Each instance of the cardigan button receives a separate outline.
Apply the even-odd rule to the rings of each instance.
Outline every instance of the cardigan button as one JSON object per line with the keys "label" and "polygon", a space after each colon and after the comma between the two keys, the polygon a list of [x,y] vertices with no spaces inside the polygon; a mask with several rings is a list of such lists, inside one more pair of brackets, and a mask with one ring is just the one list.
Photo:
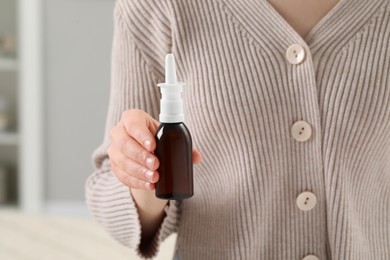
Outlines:
{"label": "cardigan button", "polygon": [[317,256],[313,255],[307,255],[301,260],[319,260],[319,258]]}
{"label": "cardigan button", "polygon": [[299,120],[301,121],[296,121],[293,125],[291,129],[291,133],[294,139],[295,139],[300,142],[306,141],[311,137],[312,131],[310,124],[305,121]]}
{"label": "cardigan button", "polygon": [[301,45],[297,44],[293,44],[289,46],[286,52],[286,57],[288,61],[292,64],[297,64],[301,63],[304,60],[305,56],[305,51],[304,49]]}
{"label": "cardigan button", "polygon": [[315,206],[317,201],[316,197],[312,192],[306,191],[299,194],[296,201],[298,208],[304,211],[312,210],[311,209]]}

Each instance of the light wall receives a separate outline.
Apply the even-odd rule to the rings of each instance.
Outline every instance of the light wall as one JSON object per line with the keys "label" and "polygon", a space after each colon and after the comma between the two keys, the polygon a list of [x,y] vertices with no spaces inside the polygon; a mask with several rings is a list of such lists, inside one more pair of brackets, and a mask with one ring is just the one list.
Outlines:
{"label": "light wall", "polygon": [[44,101],[44,131],[45,153],[44,157],[45,175],[45,200],[51,202],[62,202],[67,201],[80,202],[84,200],[84,185],[86,177],[92,172],[91,153],[102,141],[107,110],[110,81],[110,61],[113,27],[113,12],[114,0],[46,0],[44,7]]}

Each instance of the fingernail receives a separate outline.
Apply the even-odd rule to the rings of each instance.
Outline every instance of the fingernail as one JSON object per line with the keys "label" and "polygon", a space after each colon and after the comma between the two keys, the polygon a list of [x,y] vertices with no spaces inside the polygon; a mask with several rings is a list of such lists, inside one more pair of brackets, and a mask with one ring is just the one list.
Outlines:
{"label": "fingernail", "polygon": [[154,158],[153,157],[149,157],[146,159],[146,163],[149,168],[152,169],[154,164]]}
{"label": "fingernail", "polygon": [[148,139],[144,141],[144,147],[148,149],[149,151],[151,148],[151,141],[152,140]]}
{"label": "fingernail", "polygon": [[148,170],[147,169],[145,176],[146,174],[147,179],[151,181],[152,180],[153,172],[154,171]]}

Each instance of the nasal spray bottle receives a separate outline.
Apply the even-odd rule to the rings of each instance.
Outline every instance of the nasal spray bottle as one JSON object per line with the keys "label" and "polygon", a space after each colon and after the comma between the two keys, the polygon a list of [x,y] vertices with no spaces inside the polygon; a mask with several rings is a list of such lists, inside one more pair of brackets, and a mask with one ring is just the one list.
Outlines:
{"label": "nasal spray bottle", "polygon": [[189,198],[193,196],[193,174],[192,151],[192,139],[189,131],[184,123],[183,104],[181,93],[185,84],[182,82],[177,82],[175,63],[173,54],[167,54],[165,62],[165,83],[161,83],[157,84],[161,91],[160,110],[159,118],[160,124],[157,130],[156,139],[157,146],[154,153],[159,160],[160,164],[158,169],[159,175],[159,179],[155,186],[155,196],[161,199],[166,199],[179,200]]}

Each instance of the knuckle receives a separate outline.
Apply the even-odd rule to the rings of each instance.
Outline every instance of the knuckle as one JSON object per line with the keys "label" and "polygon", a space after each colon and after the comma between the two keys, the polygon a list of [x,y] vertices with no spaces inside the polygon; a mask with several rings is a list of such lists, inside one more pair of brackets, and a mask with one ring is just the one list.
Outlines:
{"label": "knuckle", "polygon": [[127,124],[127,128],[128,132],[131,136],[134,136],[135,135],[137,131],[137,127],[136,123],[135,123],[131,121],[130,120]]}
{"label": "knuckle", "polygon": [[137,168],[137,172],[140,177],[144,178],[146,175],[146,173],[147,169],[141,166],[140,166],[138,167]]}
{"label": "knuckle", "polygon": [[115,127],[110,130],[110,138],[111,142],[115,144],[116,143],[122,139],[123,137],[123,136],[119,128],[117,127]]}
{"label": "knuckle", "polygon": [[147,184],[143,181],[139,179],[137,179],[136,183],[137,181],[137,186],[140,188],[144,189],[147,187],[145,185]]}
{"label": "knuckle", "polygon": [[123,126],[128,133],[130,133],[130,129],[132,122],[132,116],[129,116],[129,114],[123,114],[121,120],[121,122]]}
{"label": "knuckle", "polygon": [[139,109],[130,109],[123,112],[122,117],[122,122],[128,134],[132,137],[137,140],[141,140],[144,139],[144,135],[142,131],[144,126],[143,125],[142,121],[139,120],[141,116],[142,115],[140,114],[145,112]]}
{"label": "knuckle", "polygon": [[121,152],[123,153],[125,150],[126,145],[127,141],[125,138],[122,138],[118,139],[118,140],[117,144]]}
{"label": "knuckle", "polygon": [[128,121],[135,117],[137,113],[137,109],[129,109],[125,110],[122,114],[122,119],[126,119],[124,120]]}
{"label": "knuckle", "polygon": [[144,151],[139,151],[137,154],[137,160],[140,162],[144,162],[146,160],[147,156],[146,152]]}
{"label": "knuckle", "polygon": [[141,112],[143,111],[137,108],[132,108],[134,109],[129,109],[129,111],[133,116],[140,113]]}
{"label": "knuckle", "polygon": [[125,174],[122,179],[122,182],[126,185],[130,187],[134,186],[131,179],[129,175]]}
{"label": "knuckle", "polygon": [[121,118],[122,120],[130,116],[132,112],[132,109],[127,109],[129,110],[125,110],[122,114]]}

